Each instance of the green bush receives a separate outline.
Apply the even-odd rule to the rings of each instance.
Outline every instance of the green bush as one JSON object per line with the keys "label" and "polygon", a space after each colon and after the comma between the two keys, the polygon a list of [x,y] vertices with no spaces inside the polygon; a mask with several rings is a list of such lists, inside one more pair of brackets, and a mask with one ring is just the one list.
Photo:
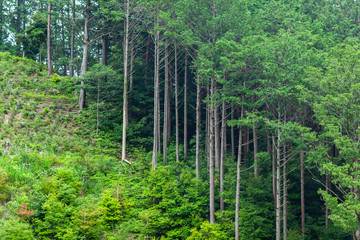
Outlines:
{"label": "green bush", "polygon": [[30,224],[19,219],[14,217],[13,217],[9,219],[1,219],[0,222],[0,239],[13,240],[35,240],[32,229],[31,230]]}

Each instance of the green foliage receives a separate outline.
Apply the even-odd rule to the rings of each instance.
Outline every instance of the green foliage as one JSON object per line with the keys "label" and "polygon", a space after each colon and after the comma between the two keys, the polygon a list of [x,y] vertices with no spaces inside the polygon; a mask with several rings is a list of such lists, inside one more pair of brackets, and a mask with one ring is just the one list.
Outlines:
{"label": "green foliage", "polygon": [[210,223],[206,221],[202,223],[199,230],[195,228],[191,230],[191,235],[187,238],[185,239],[190,240],[223,240],[228,239],[225,233],[221,231],[221,229],[219,225],[217,224],[210,224]]}
{"label": "green foliage", "polygon": [[123,218],[121,208],[122,210],[122,205],[120,201],[115,197],[113,196],[113,192],[108,190],[109,191],[104,191],[102,194],[102,199],[101,197],[100,205],[101,217],[106,227],[110,228],[114,228],[116,223],[117,223]]}
{"label": "green foliage", "polygon": [[1,219],[0,222],[0,237],[1,239],[12,240],[33,240],[37,239],[35,238],[32,230],[30,224],[19,219],[14,217],[7,219]]}
{"label": "green foliage", "polygon": [[46,15],[40,12],[36,12],[38,13],[33,14],[31,20],[32,20],[30,25],[26,27],[25,34],[20,34],[20,33],[16,35],[16,42],[22,44],[25,52],[26,52],[26,56],[30,57],[31,59],[35,59],[35,55],[39,53],[40,51],[39,49],[42,43],[45,42],[46,38],[47,30],[47,24]]}

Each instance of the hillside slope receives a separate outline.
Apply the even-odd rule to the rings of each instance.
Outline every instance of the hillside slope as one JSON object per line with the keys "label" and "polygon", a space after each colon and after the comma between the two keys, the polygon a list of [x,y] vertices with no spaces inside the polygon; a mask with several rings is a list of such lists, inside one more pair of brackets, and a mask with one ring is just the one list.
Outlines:
{"label": "hillside slope", "polygon": [[121,166],[116,157],[103,153],[103,146],[97,146],[92,130],[85,127],[85,118],[79,111],[77,107],[77,100],[74,80],[56,75],[48,76],[42,67],[34,61],[11,56],[7,53],[0,53],[0,70],[2,74],[0,81],[1,96],[0,101],[0,195],[1,205],[0,239],[68,239],[98,239],[102,236],[108,235],[113,226],[121,217],[119,213],[122,207],[119,195],[114,196],[114,188],[112,183],[119,171],[117,166]]}

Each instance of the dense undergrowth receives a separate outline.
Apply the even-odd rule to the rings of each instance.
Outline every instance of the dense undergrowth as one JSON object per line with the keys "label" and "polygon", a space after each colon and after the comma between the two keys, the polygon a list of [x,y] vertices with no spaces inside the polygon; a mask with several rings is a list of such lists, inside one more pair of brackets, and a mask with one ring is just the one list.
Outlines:
{"label": "dense undergrowth", "polygon": [[[190,156],[187,161],[175,162],[174,147],[169,146],[168,166],[158,166],[156,173],[150,170],[151,155],[140,146],[132,148],[129,154],[129,163],[119,160],[118,144],[112,140],[111,135],[101,131],[97,134],[92,119],[77,109],[76,80],[56,75],[49,76],[43,71],[43,67],[31,60],[14,57],[7,53],[0,53],[0,90],[2,94],[0,101],[0,239],[231,239],[234,235],[233,225],[236,170],[235,161],[226,161],[226,186],[225,197],[226,211],[217,213],[218,224],[212,225],[208,224],[208,187],[206,169],[207,162],[203,162],[202,179],[196,180],[194,168],[194,158]],[[241,239],[274,239],[273,208],[271,191],[270,177],[254,179],[251,174],[243,172],[240,220],[240,231]],[[312,237],[318,235],[327,238],[327,233],[320,233],[315,220],[308,231],[313,231]],[[289,239],[300,239],[298,228],[289,230]],[[296,217],[290,213],[295,211],[289,210],[289,222],[296,226]],[[330,233],[342,239],[341,233]]]}

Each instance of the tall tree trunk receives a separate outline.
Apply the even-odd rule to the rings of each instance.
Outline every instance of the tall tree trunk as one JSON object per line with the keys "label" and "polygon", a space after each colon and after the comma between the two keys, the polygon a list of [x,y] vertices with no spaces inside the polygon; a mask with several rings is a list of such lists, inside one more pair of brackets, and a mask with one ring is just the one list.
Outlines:
{"label": "tall tree trunk", "polygon": [[196,104],[196,174],[198,180],[200,177],[200,145],[201,117],[201,91],[200,78],[198,68],[196,74],[197,83],[197,87]]}
{"label": "tall tree trunk", "polygon": [[257,161],[258,146],[257,133],[257,128],[256,124],[254,124],[253,129],[253,138],[254,154],[254,174],[255,178],[258,178],[259,176],[259,169]]}
{"label": "tall tree trunk", "polygon": [[75,33],[75,0],[73,0],[72,7],[72,26],[71,31],[70,48],[70,69],[69,76],[72,77],[74,76],[74,51]]}
{"label": "tall tree trunk", "polygon": [[[154,130],[153,149],[152,164],[152,168],[155,172],[156,167],[156,163],[158,151],[160,147],[159,144],[160,129],[159,126],[160,121],[159,116],[159,83],[159,70],[160,62],[159,58],[160,53],[159,44],[160,39],[160,34],[159,30],[155,30],[154,53],[155,60],[154,65]],[[155,19],[155,28],[157,27],[159,23],[158,14],[158,8],[157,11]]]}
{"label": "tall tree trunk", "polygon": [[188,98],[187,94],[188,88],[188,54],[186,51],[185,55],[184,78],[184,157],[186,160],[187,156],[187,146],[188,128],[188,119],[187,121],[188,111],[187,107],[188,103]]}
{"label": "tall tree trunk", "polygon": [[[331,182],[330,175],[326,174],[326,192],[329,193],[330,193],[331,187]],[[328,229],[329,217],[329,210],[327,205],[326,203],[325,214],[325,229]]]}
{"label": "tall tree trunk", "polygon": [[[280,150],[281,145],[280,128],[278,125],[277,134],[277,140],[276,153],[277,151],[276,158],[276,240],[281,240],[281,148]],[[280,122],[280,112],[279,114],[279,124]]]}
{"label": "tall tree trunk", "polygon": [[175,119],[176,123],[175,124],[176,146],[176,161],[179,162],[179,115],[178,96],[178,60],[177,49],[177,45],[175,42],[174,46],[175,62],[174,76],[175,78]]}
{"label": "tall tree trunk", "polygon": [[277,158],[276,157],[276,153],[275,148],[276,150],[275,143],[275,136],[272,136],[272,185],[273,195],[274,209],[276,212],[277,200],[277,196],[276,191],[277,187],[276,182],[277,184],[276,177],[277,164],[276,162]]}
{"label": "tall tree trunk", "polygon": [[224,164],[226,148],[226,105],[225,100],[223,100],[222,105],[222,117],[221,136],[221,145],[220,164],[220,210],[223,211],[224,211],[224,198],[223,194],[224,190]]}
{"label": "tall tree trunk", "polygon": [[[50,75],[52,75],[51,55],[51,4],[49,0],[48,5],[48,13],[47,30],[47,55],[48,73]],[[41,56],[41,51],[40,54]]]}
{"label": "tall tree trunk", "polygon": [[[241,171],[242,151],[242,142],[243,138],[242,133],[242,127],[240,127],[239,130],[239,142],[238,147],[237,166],[237,171],[236,190],[236,194],[235,213],[235,240],[239,240],[239,219],[240,199],[240,191],[241,175]],[[243,118],[244,107],[242,105],[241,118]]]}
{"label": "tall tree trunk", "polygon": [[[218,171],[220,167],[220,140],[219,123],[220,123],[219,118],[219,107],[216,101],[214,108],[215,121],[214,125],[215,137],[215,167]],[[216,94],[217,96],[218,91],[217,86],[217,82],[215,82],[214,88],[214,94]]]}
{"label": "tall tree trunk", "polygon": [[[231,126],[231,152],[233,157],[235,157],[235,143],[234,130],[234,126]],[[233,122],[234,118],[234,105],[235,104],[231,103],[231,119]]]}
{"label": "tall tree trunk", "polygon": [[164,99],[164,109],[163,130],[163,162],[165,166],[167,162],[167,150],[169,138],[169,131],[168,133],[169,124],[168,119],[169,121],[169,106],[170,102],[169,91],[169,47],[168,40],[166,40],[165,53],[165,78]]}
{"label": "tall tree trunk", "polygon": [[304,151],[302,150],[300,150],[300,168],[301,186],[301,228],[302,236],[306,235],[305,234],[305,197],[304,193],[305,191],[304,174],[304,166],[305,168],[304,159]]}
{"label": "tall tree trunk", "polygon": [[287,240],[287,158],[286,153],[287,155],[286,147],[284,144],[283,151],[283,240]]}
{"label": "tall tree trunk", "polygon": [[125,160],[126,156],[126,139],[127,135],[128,113],[128,55],[129,49],[128,51],[129,43],[129,16],[130,0],[126,0],[125,19],[125,23],[124,30],[125,28],[124,43],[124,63],[123,61],[124,67],[124,77],[123,108],[123,122],[122,141],[122,160]]}
{"label": "tall tree trunk", "polygon": [[[65,25],[64,20],[61,24],[61,31],[63,44],[62,53],[64,57],[67,55],[66,50],[66,46],[65,48],[66,44]],[[67,63],[64,63],[63,68],[64,68],[63,72],[63,76],[67,76]]]}
{"label": "tall tree trunk", "polygon": [[[215,121],[214,117],[215,109],[215,105],[214,101],[211,101],[210,104],[210,120],[209,118],[210,124],[209,128],[210,132],[210,140],[209,149],[210,153],[209,160],[209,165],[210,174],[209,172],[210,180],[210,210],[210,223],[213,224],[215,223],[215,212],[214,191],[215,191],[214,184],[214,146],[215,138],[214,133],[215,125],[214,127]],[[214,94],[215,90],[215,78],[212,78],[210,92],[211,96]]]}
{"label": "tall tree trunk", "polygon": [[107,59],[108,53],[108,47],[109,35],[107,34],[102,36],[102,55],[101,60],[102,58],[102,63],[105,67],[108,63]]}
{"label": "tall tree trunk", "polygon": [[206,83],[206,115],[205,134],[205,149],[207,160],[207,166],[210,167],[210,109],[210,102],[209,104],[210,98],[210,90],[209,85],[210,84]]}
{"label": "tall tree trunk", "polygon": [[[89,24],[90,4],[90,0],[87,0],[86,7],[84,15],[84,39],[83,52],[83,56],[81,68],[81,75],[83,75],[87,72],[88,60],[89,44],[90,46],[89,31],[88,33],[89,28]],[[85,95],[84,82],[82,79],[81,84],[80,94],[79,101],[79,105],[81,111],[85,106]]]}

